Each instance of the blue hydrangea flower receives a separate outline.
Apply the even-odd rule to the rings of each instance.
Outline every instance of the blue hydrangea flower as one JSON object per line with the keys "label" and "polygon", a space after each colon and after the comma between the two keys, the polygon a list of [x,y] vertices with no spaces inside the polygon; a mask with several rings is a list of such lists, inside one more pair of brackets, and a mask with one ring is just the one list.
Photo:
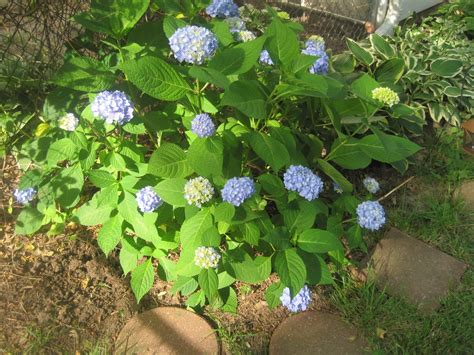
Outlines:
{"label": "blue hydrangea flower", "polygon": [[216,128],[211,118],[207,113],[202,113],[204,114],[199,114],[195,116],[191,123],[191,131],[197,135],[198,137],[203,138],[208,137],[214,135]]}
{"label": "blue hydrangea flower", "polygon": [[290,293],[290,289],[287,287],[284,289],[282,295],[280,296],[280,300],[283,306],[287,308],[291,312],[295,313],[303,311],[306,311],[308,307],[311,302],[311,291],[306,284],[295,296],[292,300]]}
{"label": "blue hydrangea flower", "polygon": [[194,262],[198,267],[206,269],[213,268],[217,268],[221,256],[214,248],[201,246],[195,250],[195,255]]}
{"label": "blue hydrangea flower", "polygon": [[326,50],[324,38],[320,36],[316,35],[312,36],[305,42],[305,47],[307,48],[311,47],[316,49],[317,50],[322,51],[324,52]]}
{"label": "blue hydrangea flower", "polygon": [[203,204],[209,201],[213,198],[214,193],[214,189],[209,180],[203,177],[197,177],[187,181],[184,188],[184,196],[189,205],[194,205],[200,208]]}
{"label": "blue hydrangea flower", "polygon": [[322,191],[324,186],[323,182],[319,176],[315,174],[307,167],[291,165],[284,174],[284,184],[287,190],[296,192],[302,197],[309,201],[316,199]]}
{"label": "blue hydrangea flower", "polygon": [[366,201],[359,204],[356,210],[356,212],[358,219],[358,224],[362,227],[373,231],[378,230],[384,225],[386,221],[385,212],[383,206],[377,201]]}
{"label": "blue hydrangea flower", "polygon": [[268,65],[274,65],[274,63],[271,58],[269,53],[267,50],[263,50],[260,55],[259,60],[260,63]]}
{"label": "blue hydrangea flower", "polygon": [[339,184],[335,183],[333,183],[333,189],[336,193],[341,194],[343,193],[343,189],[341,188]]}
{"label": "blue hydrangea flower", "polygon": [[241,177],[239,178],[235,177],[228,180],[225,185],[221,192],[223,200],[230,203],[235,206],[239,206],[248,198],[254,194],[255,190],[254,182],[250,178],[246,177]]}
{"label": "blue hydrangea flower", "polygon": [[158,195],[151,186],[146,186],[137,192],[136,196],[136,200],[139,208],[141,212],[151,212],[155,210],[160,207],[163,203],[162,199]]}
{"label": "blue hydrangea flower", "polygon": [[169,44],[175,58],[180,62],[185,62],[191,64],[202,64],[204,61],[213,57],[218,47],[218,41],[215,35],[209,30],[203,27],[189,25],[184,27],[177,29],[173,35],[169,38]]}
{"label": "blue hydrangea flower", "polygon": [[91,109],[94,116],[103,119],[109,124],[117,124],[122,125],[130,121],[133,117],[134,106],[127,95],[120,91],[103,91],[97,95],[92,104]]}
{"label": "blue hydrangea flower", "polygon": [[15,189],[13,194],[17,202],[24,205],[32,201],[34,198],[36,194],[36,190],[35,189],[30,187],[31,188],[22,189],[24,190]]}
{"label": "blue hydrangea flower", "polygon": [[363,179],[363,184],[367,190],[371,193],[375,194],[376,193],[380,190],[380,186],[377,180],[371,177],[367,177]]}
{"label": "blue hydrangea flower", "polygon": [[233,17],[237,17],[240,15],[238,7],[232,0],[213,0],[211,4],[206,8],[206,12],[209,16],[214,17],[224,18]]}
{"label": "blue hydrangea flower", "polygon": [[[320,57],[313,63],[309,70],[311,74],[321,74],[323,75],[328,73],[329,67],[329,58],[325,51],[320,49],[322,47],[319,45],[315,45],[313,41],[309,41],[308,40],[306,48],[302,50],[302,53],[308,55]],[[309,46],[308,43],[309,42]]]}
{"label": "blue hydrangea flower", "polygon": [[246,25],[244,21],[239,17],[229,17],[224,20],[225,24],[226,22],[228,26],[231,33],[242,31],[246,29]]}

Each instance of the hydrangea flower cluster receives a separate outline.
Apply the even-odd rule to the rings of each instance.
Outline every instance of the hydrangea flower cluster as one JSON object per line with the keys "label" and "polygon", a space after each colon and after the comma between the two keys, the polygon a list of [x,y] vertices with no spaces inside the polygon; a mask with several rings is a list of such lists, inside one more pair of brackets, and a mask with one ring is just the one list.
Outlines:
{"label": "hydrangea flower cluster", "polygon": [[358,219],[358,224],[362,227],[373,231],[378,230],[384,225],[386,221],[385,212],[383,206],[377,201],[366,201],[359,204],[356,210],[356,212]]}
{"label": "hydrangea flower cluster", "polygon": [[375,194],[376,193],[380,190],[380,186],[377,180],[371,177],[367,177],[363,179],[363,184],[367,190],[371,193]]}
{"label": "hydrangea flower cluster", "polygon": [[238,32],[246,29],[246,25],[244,21],[239,17],[228,17],[230,18],[226,18],[224,21],[228,26],[231,33]]}
{"label": "hydrangea flower cluster", "polygon": [[302,197],[309,201],[316,199],[322,191],[324,186],[323,182],[319,176],[315,174],[307,167],[291,165],[286,171],[283,176],[284,180],[284,184],[287,190],[296,192]]}
{"label": "hydrangea flower cluster", "polygon": [[341,188],[339,184],[335,183],[333,183],[333,189],[336,193],[341,194],[343,193],[343,189]]}
{"label": "hydrangea flower cluster", "polygon": [[202,113],[204,114],[199,114],[195,116],[191,123],[191,131],[197,135],[198,137],[203,138],[208,137],[214,135],[216,128],[211,118],[208,113]]}
{"label": "hydrangea flower cluster", "polygon": [[205,203],[209,201],[213,198],[214,193],[214,189],[209,180],[203,177],[197,177],[187,181],[184,188],[184,196],[189,205],[194,205],[200,208]]}
{"label": "hydrangea flower cluster", "polygon": [[214,17],[224,18],[233,17],[237,17],[240,15],[238,7],[232,0],[213,0],[211,4],[206,8],[206,12],[209,16]]}
{"label": "hydrangea flower cluster", "polygon": [[195,252],[194,262],[198,267],[206,269],[213,268],[217,268],[221,256],[214,248],[201,246],[196,249]]}
{"label": "hydrangea flower cluster", "polygon": [[324,42],[312,40],[310,38],[305,44],[306,48],[302,50],[302,53],[308,55],[320,57],[313,63],[309,70],[311,74],[321,74],[323,75],[327,73],[329,69],[329,58],[325,51],[325,46]]}
{"label": "hydrangea flower cluster", "polygon": [[224,186],[221,192],[223,200],[230,203],[235,206],[239,206],[248,198],[254,194],[255,190],[254,182],[250,178],[246,177],[241,177],[239,178],[235,177],[228,180]]}
{"label": "hydrangea flower cluster", "polygon": [[127,95],[120,91],[103,91],[97,95],[92,103],[91,108],[94,116],[103,119],[109,124],[117,124],[122,125],[130,121],[133,117],[134,106]]}
{"label": "hydrangea flower cluster", "polygon": [[72,113],[68,113],[62,117],[58,120],[58,127],[64,130],[69,131],[73,131],[76,129],[79,124],[79,119]]}
{"label": "hydrangea flower cluster", "polygon": [[324,38],[318,35],[312,35],[305,43],[305,48],[312,47],[320,51],[324,51],[326,50]]}
{"label": "hydrangea flower cluster", "polygon": [[256,39],[256,35],[250,31],[246,30],[241,30],[243,31],[235,32],[234,35],[235,39],[240,42],[247,42]]}
{"label": "hydrangea flower cluster", "polygon": [[174,56],[179,62],[185,62],[191,64],[202,64],[205,60],[213,57],[218,47],[218,41],[215,35],[209,30],[203,27],[186,25],[188,26],[177,29],[173,35],[169,38],[169,43]]}
{"label": "hydrangea flower cluster", "polygon": [[270,66],[275,64],[274,63],[270,56],[269,52],[265,49],[261,52],[259,59],[259,62],[263,64],[270,65]]}
{"label": "hydrangea flower cluster", "polygon": [[160,207],[163,203],[162,199],[158,195],[151,186],[146,186],[137,192],[136,196],[136,200],[140,211],[145,213],[146,212],[151,212],[155,210]]}
{"label": "hydrangea flower cluster", "polygon": [[389,107],[391,107],[394,105],[399,103],[400,101],[399,97],[397,93],[391,89],[387,87],[379,87],[372,90],[372,98],[380,102]]}
{"label": "hydrangea flower cluster", "polygon": [[13,194],[17,202],[24,205],[32,201],[34,198],[36,194],[36,190],[34,188],[30,187],[25,189],[19,190],[20,189],[15,189]]}
{"label": "hydrangea flower cluster", "polygon": [[308,307],[311,302],[311,291],[306,284],[292,299],[290,293],[290,289],[287,287],[284,289],[282,295],[280,296],[280,300],[283,306],[287,308],[291,312],[295,313],[307,310]]}

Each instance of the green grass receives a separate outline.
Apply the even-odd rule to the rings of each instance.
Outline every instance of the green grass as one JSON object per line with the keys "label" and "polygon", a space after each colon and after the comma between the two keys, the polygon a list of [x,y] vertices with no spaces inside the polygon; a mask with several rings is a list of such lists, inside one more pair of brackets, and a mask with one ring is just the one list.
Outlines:
{"label": "green grass", "polygon": [[[387,210],[390,224],[431,245],[465,262],[470,265],[463,278],[460,287],[443,300],[441,309],[431,315],[425,315],[417,311],[415,307],[398,298],[392,297],[377,289],[373,283],[360,284],[353,281],[348,277],[344,277],[331,296],[332,302],[344,318],[359,328],[369,343],[373,351],[394,354],[472,354],[474,350],[474,274],[472,270],[474,246],[474,209],[452,194],[463,180],[474,179],[474,160],[460,151],[460,133],[443,132],[429,145],[430,153],[427,159],[416,165],[415,175],[417,176],[415,188],[403,187],[395,196],[396,206]],[[381,235],[374,236],[374,243]],[[386,332],[383,337],[379,334]]]}

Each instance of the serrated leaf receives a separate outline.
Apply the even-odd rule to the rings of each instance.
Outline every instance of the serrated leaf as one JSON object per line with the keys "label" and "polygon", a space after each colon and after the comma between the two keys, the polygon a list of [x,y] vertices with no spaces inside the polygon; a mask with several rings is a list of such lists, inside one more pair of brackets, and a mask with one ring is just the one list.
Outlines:
{"label": "serrated leaf", "polygon": [[189,93],[191,89],[187,83],[169,64],[157,57],[147,56],[125,62],[120,67],[131,82],[144,92],[153,97],[158,99],[170,101],[176,101]]}
{"label": "serrated leaf", "polygon": [[343,189],[343,191],[347,192],[351,192],[353,189],[353,187],[351,183],[335,168],[329,163],[326,161],[322,159],[318,159],[317,161],[322,171],[327,175]]}
{"label": "serrated leaf", "polygon": [[192,174],[193,170],[187,161],[186,154],[179,146],[169,143],[163,143],[152,155],[149,162],[148,172],[151,174],[166,178],[172,178],[185,177]]}
{"label": "serrated leaf", "polygon": [[218,278],[216,272],[212,267],[208,269],[202,269],[198,276],[198,282],[200,286],[209,300],[211,303],[217,295],[218,289]]}
{"label": "serrated leaf", "polygon": [[297,245],[303,250],[312,253],[326,253],[330,251],[337,250],[342,250],[343,247],[337,236],[332,233],[331,232],[319,229],[308,229],[300,234],[297,241]]}
{"label": "serrated leaf", "polygon": [[196,138],[190,146],[188,151],[187,160],[193,170],[198,174],[205,177],[217,176],[222,175],[224,148],[223,143],[220,137],[209,137],[207,138]]}
{"label": "serrated leaf", "polygon": [[265,134],[254,132],[250,137],[250,144],[252,148],[259,157],[272,167],[275,172],[278,172],[285,165],[289,164],[290,158],[289,154],[285,146],[281,143],[275,139]]}
{"label": "serrated leaf", "polygon": [[203,209],[191,218],[185,220],[181,227],[180,236],[181,242],[184,248],[194,244],[197,239],[207,230],[213,226],[213,221],[210,209]]}
{"label": "serrated leaf", "polygon": [[158,194],[165,202],[170,204],[176,207],[183,207],[187,205],[186,201],[184,197],[184,187],[186,183],[186,180],[182,178],[174,178],[172,179],[166,179],[161,182],[157,185],[155,189]]}
{"label": "serrated leaf", "polygon": [[16,221],[15,228],[15,235],[29,235],[34,233],[38,231],[42,226],[43,214],[41,213],[35,208],[29,206],[25,206],[22,210],[18,216]]}
{"label": "serrated leaf", "polygon": [[109,172],[104,170],[92,170],[87,173],[87,175],[89,179],[96,187],[103,188],[107,187],[116,183],[117,181],[115,177]]}
{"label": "serrated leaf", "polygon": [[[416,153],[421,147],[405,138],[392,135],[383,134],[378,136],[378,135],[373,134],[364,137],[360,140],[359,144],[363,152],[372,158],[372,159],[387,163],[391,163],[402,160]],[[382,140],[379,138],[382,137]]]}
{"label": "serrated leaf", "polygon": [[122,235],[122,227],[123,219],[120,215],[116,215],[104,223],[99,231],[97,241],[100,248],[106,256],[118,245],[121,239]]}
{"label": "serrated leaf", "polygon": [[153,266],[150,258],[147,261],[141,264],[132,271],[131,276],[131,287],[134,294],[138,303],[145,294],[150,290],[153,285],[154,281],[154,271]]}
{"label": "serrated leaf", "polygon": [[232,83],[226,90],[221,102],[221,105],[231,106],[236,108],[246,115],[259,119],[266,119],[267,113],[266,104],[267,96],[261,87],[261,84],[255,80],[240,80]]}
{"label": "serrated leaf", "polygon": [[67,138],[63,138],[51,144],[48,150],[47,155],[48,166],[55,166],[58,162],[72,159],[77,151],[77,147],[71,139]]}
{"label": "serrated leaf", "polygon": [[276,307],[281,304],[281,302],[280,298],[282,294],[285,287],[281,282],[278,282],[271,284],[267,289],[265,293],[265,299],[270,309],[272,309]]}
{"label": "serrated leaf", "polygon": [[289,27],[282,23],[279,19],[275,18],[269,26],[267,32],[269,39],[266,45],[268,51],[273,61],[280,65],[289,66],[291,65],[294,59],[300,53],[299,46],[296,34]]}
{"label": "serrated leaf", "polygon": [[286,286],[290,288],[290,293],[293,298],[301,289],[304,285],[306,280],[306,268],[304,263],[300,256],[297,254],[296,249],[292,248],[293,249],[286,249],[278,252],[275,258],[275,267],[276,271],[280,277],[282,283]]}

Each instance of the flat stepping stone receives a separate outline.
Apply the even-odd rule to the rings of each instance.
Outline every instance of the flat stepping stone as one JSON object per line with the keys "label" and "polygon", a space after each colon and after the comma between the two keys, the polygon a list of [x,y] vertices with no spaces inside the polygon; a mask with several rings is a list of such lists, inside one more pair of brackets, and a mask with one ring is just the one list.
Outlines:
{"label": "flat stepping stone", "polygon": [[388,294],[403,298],[407,301],[417,306],[419,310],[428,313],[434,311],[440,307],[440,299],[447,295],[448,291],[458,285],[467,265],[448,255],[416,239],[411,237],[393,227],[377,245],[371,259],[372,268],[369,275],[374,278],[378,287],[386,290]]}
{"label": "flat stepping stone", "polygon": [[474,211],[474,181],[467,181],[462,184],[458,191],[458,196],[462,198],[466,203],[466,204],[470,205],[470,209]]}
{"label": "flat stepping stone", "polygon": [[201,317],[192,312],[176,307],[160,307],[145,312],[138,315],[129,320],[120,333],[117,339],[114,353],[121,354],[216,354],[219,352],[219,345],[213,328]]}
{"label": "flat stepping stone", "polygon": [[340,355],[349,354],[362,354],[366,353],[367,344],[365,340],[359,336],[356,329],[333,314],[310,311],[306,311],[289,317],[280,324],[273,334],[270,343],[269,355],[308,354]]}

